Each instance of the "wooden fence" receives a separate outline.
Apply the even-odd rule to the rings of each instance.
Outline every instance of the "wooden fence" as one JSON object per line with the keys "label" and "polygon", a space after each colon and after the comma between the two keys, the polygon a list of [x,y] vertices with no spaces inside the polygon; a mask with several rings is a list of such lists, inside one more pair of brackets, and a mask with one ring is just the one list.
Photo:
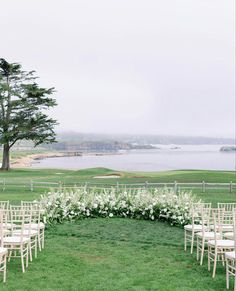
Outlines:
{"label": "wooden fence", "polygon": [[231,193],[236,193],[236,183],[231,182],[225,183],[210,183],[203,181],[199,183],[181,183],[176,181],[167,183],[151,183],[147,181],[143,183],[131,183],[127,184],[118,182],[112,184],[88,182],[84,183],[85,182],[65,182],[57,181],[59,182],[41,181],[30,180],[26,183],[25,181],[21,182],[8,179],[2,179],[0,182],[0,190],[4,191],[12,187],[27,188],[29,191],[33,191],[38,188],[44,189],[57,188],[73,188],[77,187],[94,188],[100,189],[105,188],[110,188],[112,187],[118,190],[131,188],[133,189],[144,188],[148,189],[149,188],[164,188],[162,187],[173,188],[177,193],[179,190],[192,189],[200,189],[204,193],[210,189],[227,190]]}

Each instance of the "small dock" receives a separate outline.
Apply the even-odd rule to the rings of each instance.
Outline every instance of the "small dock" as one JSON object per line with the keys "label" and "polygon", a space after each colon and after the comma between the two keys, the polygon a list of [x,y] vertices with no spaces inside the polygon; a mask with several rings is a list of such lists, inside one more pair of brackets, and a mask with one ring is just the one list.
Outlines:
{"label": "small dock", "polygon": [[62,153],[64,157],[78,156],[82,156],[83,155],[81,151],[60,151],[61,155]]}

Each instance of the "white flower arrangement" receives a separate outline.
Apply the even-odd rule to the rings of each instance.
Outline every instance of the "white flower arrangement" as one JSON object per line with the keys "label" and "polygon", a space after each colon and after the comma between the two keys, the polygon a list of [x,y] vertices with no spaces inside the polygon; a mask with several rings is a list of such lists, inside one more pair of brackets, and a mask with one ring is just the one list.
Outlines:
{"label": "white flower arrangement", "polygon": [[196,198],[189,192],[182,192],[177,195],[173,191],[166,188],[158,189],[154,188],[148,189],[132,189],[124,191],[113,188],[109,189],[101,189],[91,188],[90,190],[82,188],[73,188],[72,190],[64,189],[59,189],[55,191],[51,191],[41,198],[41,203],[45,217],[48,223],[56,222],[61,222],[65,220],[74,220],[89,217],[126,217],[139,219],[168,221],[172,225],[180,225],[182,226],[189,223],[191,219],[190,211],[192,203],[198,202]]}

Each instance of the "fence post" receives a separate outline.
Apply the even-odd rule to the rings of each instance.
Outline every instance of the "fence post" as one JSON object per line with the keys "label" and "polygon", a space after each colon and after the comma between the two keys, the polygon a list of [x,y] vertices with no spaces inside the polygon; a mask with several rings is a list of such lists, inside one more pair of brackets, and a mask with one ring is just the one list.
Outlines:
{"label": "fence post", "polygon": [[146,181],[145,184],[145,188],[148,189],[148,181]]}
{"label": "fence post", "polygon": [[232,185],[233,187],[232,182],[232,180],[230,183],[230,193],[232,193],[232,187],[233,189]]}
{"label": "fence post", "polygon": [[116,190],[118,193],[119,189],[119,182],[117,182],[116,186]]}
{"label": "fence post", "polygon": [[176,180],[174,183],[174,191],[176,195],[178,190],[178,185]]}
{"label": "fence post", "polygon": [[31,180],[30,183],[30,190],[33,191],[33,180]]}
{"label": "fence post", "polygon": [[205,193],[205,181],[203,181],[202,184],[202,192]]}

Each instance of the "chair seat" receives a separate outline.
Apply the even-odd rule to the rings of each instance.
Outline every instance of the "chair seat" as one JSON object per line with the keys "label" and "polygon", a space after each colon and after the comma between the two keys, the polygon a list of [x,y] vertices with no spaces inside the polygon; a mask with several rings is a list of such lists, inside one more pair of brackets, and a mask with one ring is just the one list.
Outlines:
{"label": "chair seat", "polygon": [[[3,244],[13,244],[17,245],[21,244],[21,237],[19,236],[11,236],[3,238]],[[24,244],[30,242],[30,239],[25,237],[24,236],[22,241]]]}
{"label": "chair seat", "polygon": [[[185,230],[192,231],[194,228],[194,232],[198,232],[202,230],[203,226],[201,225],[194,225],[190,224],[192,225],[185,225],[184,228]],[[206,229],[205,225],[204,228]]]}
{"label": "chair seat", "polygon": [[232,232],[227,232],[223,234],[225,238],[229,239],[233,239],[234,235],[234,233]]}
{"label": "chair seat", "polygon": [[[31,229],[30,231],[26,229],[26,230],[23,231],[23,236],[29,237],[29,236],[31,237],[36,236],[38,235],[38,231],[36,230]],[[21,234],[21,230],[16,230],[12,232],[12,235],[15,236],[20,236]]]}
{"label": "chair seat", "polygon": [[228,231],[226,232],[229,232],[233,231],[233,225],[223,225],[222,227],[222,231],[224,232]]}
{"label": "chair seat", "polygon": [[14,224],[8,223],[4,223],[3,226],[4,229],[13,229],[17,226]]}
{"label": "chair seat", "polygon": [[[221,229],[222,232],[229,232],[233,231],[233,225],[227,224],[223,224],[221,227],[217,226],[217,230]],[[213,231],[214,229],[214,225],[211,225],[210,227]]]}
{"label": "chair seat", "polygon": [[219,247],[234,248],[234,241],[232,240],[220,240],[214,241],[216,240],[210,240],[209,242],[208,240],[208,245],[213,246],[217,245]]}
{"label": "chair seat", "polygon": [[5,229],[7,228],[3,229],[3,234],[6,235],[10,234],[11,232],[11,230],[9,229]]}
{"label": "chair seat", "polygon": [[[41,222],[39,224],[35,223],[31,223],[31,229],[38,230],[40,227],[40,229],[44,229],[45,228],[45,224]],[[24,228],[30,228],[30,224],[26,224],[25,223]]]}
{"label": "chair seat", "polygon": [[232,260],[236,260],[236,256],[235,251],[230,251],[232,252],[226,252],[225,254],[225,258]]}
{"label": "chair seat", "polygon": [[7,254],[8,250],[7,248],[0,247],[0,256]]}
{"label": "chair seat", "polygon": [[[213,239],[215,238],[215,233],[213,232],[203,232],[205,233],[201,232],[198,232],[196,235],[201,238],[202,238],[204,234],[205,239]],[[220,233],[218,233],[216,234],[218,239],[219,237],[220,239],[221,234],[220,236]]]}

